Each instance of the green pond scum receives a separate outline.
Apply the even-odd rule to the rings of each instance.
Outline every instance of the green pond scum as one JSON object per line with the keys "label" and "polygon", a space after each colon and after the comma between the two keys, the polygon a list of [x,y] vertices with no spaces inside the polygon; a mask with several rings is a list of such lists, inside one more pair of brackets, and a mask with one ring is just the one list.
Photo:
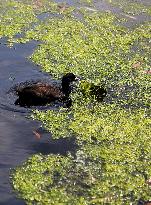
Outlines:
{"label": "green pond scum", "polygon": [[[34,40],[40,43],[29,59],[41,67],[43,71],[48,73],[54,78],[59,79],[64,73],[72,72],[84,79],[77,86],[75,91],[71,94],[72,102],[72,106],[70,109],[62,108],[44,111],[34,110],[31,117],[40,121],[45,129],[51,132],[54,141],[60,138],[66,138],[73,139],[77,145],[76,151],[70,152],[65,156],[51,154],[46,156],[39,154],[33,156],[27,160],[24,164],[12,171],[11,177],[13,186],[19,196],[25,200],[27,205],[98,205],[102,204],[125,205],[136,204],[140,198],[147,200],[151,200],[151,187],[149,183],[151,176],[151,154],[150,149],[151,145],[150,116],[150,52],[151,26],[150,21],[146,21],[136,24],[132,27],[126,27],[123,23],[129,21],[128,15],[132,15],[134,22],[137,15],[150,15],[151,7],[136,1],[130,1],[106,0],[106,3],[121,9],[122,14],[125,13],[125,17],[119,13],[97,11],[94,1],[73,1],[85,6],[78,7],[70,6],[66,2],[61,3],[45,0],[35,0],[31,1],[27,0],[20,1],[2,0],[2,4],[0,4],[0,37],[6,37],[8,41],[8,45],[12,46],[16,43],[25,43]],[[90,89],[91,85],[102,86],[107,90],[107,95],[102,102],[98,102],[94,95],[91,95]],[[93,8],[88,10],[88,5]]]}
{"label": "green pond scum", "polygon": [[115,6],[120,9],[124,12],[128,14],[135,15],[146,13],[150,15],[151,14],[151,10],[150,6],[145,4],[145,6],[142,2],[144,1],[138,1],[124,0],[120,1],[122,0],[107,0],[111,5]]}

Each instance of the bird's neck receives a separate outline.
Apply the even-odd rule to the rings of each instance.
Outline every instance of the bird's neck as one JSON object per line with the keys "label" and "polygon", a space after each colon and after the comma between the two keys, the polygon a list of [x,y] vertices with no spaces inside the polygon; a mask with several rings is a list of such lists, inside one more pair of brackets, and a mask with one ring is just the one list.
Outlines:
{"label": "bird's neck", "polygon": [[62,80],[62,89],[63,93],[67,96],[69,95],[71,91],[70,87],[70,83],[66,82],[63,82]]}

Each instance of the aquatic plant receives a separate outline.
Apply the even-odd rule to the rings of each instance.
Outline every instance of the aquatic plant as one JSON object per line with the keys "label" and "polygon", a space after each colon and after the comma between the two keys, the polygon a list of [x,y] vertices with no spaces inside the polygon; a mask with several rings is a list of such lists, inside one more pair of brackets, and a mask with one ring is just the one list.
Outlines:
{"label": "aquatic plant", "polygon": [[[57,114],[52,111],[48,111],[45,113],[37,111],[35,117],[43,122],[43,126],[48,130],[50,130],[54,139],[57,139],[61,137],[70,137],[76,136],[76,141],[79,147],[74,156],[67,156],[62,159],[71,161],[68,163],[64,163],[60,162],[61,169],[56,174],[56,170],[47,171],[47,175],[45,175],[46,170],[45,165],[49,170],[51,166],[58,166],[57,164],[51,162],[50,166],[46,161],[50,158],[51,160],[55,157],[58,161],[58,156],[50,155],[48,158],[42,157],[40,162],[35,162],[35,159],[39,156],[35,156],[24,164],[22,168],[18,168],[15,174],[14,179],[15,188],[22,193],[22,197],[26,198],[26,196],[32,192],[32,197],[27,197],[30,202],[34,201],[38,204],[45,204],[45,200],[48,200],[50,204],[58,203],[67,204],[81,204],[101,204],[105,203],[114,204],[126,204],[135,203],[139,200],[140,196],[147,200],[150,198],[150,188],[147,183],[147,181],[150,177],[151,173],[150,150],[150,133],[149,129],[150,121],[143,110],[141,111],[130,112],[120,108],[115,107],[115,105],[109,106],[98,104],[88,109],[86,108],[87,104],[83,102],[81,106],[75,107],[69,112],[65,109],[60,110]],[[39,172],[34,171],[36,168],[35,163],[40,170]],[[34,182],[31,174],[28,175],[29,172],[34,174]],[[26,192],[22,184],[24,183],[27,188]],[[43,188],[38,185],[39,182],[43,184]],[[38,195],[42,197],[37,200]],[[35,192],[35,182],[37,188]],[[60,198],[60,193],[64,197]],[[51,177],[52,181],[47,179]],[[56,196],[56,190],[59,197]]]}
{"label": "aquatic plant", "polygon": [[[150,133],[149,127],[150,123],[149,115],[150,97],[150,74],[144,71],[150,68],[150,47],[149,45],[151,36],[150,29],[150,22],[146,22],[142,25],[139,25],[132,29],[127,28],[118,24],[119,21],[118,16],[108,12],[91,12],[84,9],[69,8],[68,13],[60,12],[56,3],[47,7],[49,1],[43,1],[42,8],[33,8],[33,5],[26,0],[23,4],[12,0],[7,10],[11,12],[11,7],[15,5],[15,10],[20,14],[21,7],[26,17],[18,23],[15,13],[10,14],[13,27],[6,24],[6,31],[4,25],[8,19],[5,14],[1,14],[1,36],[8,36],[10,39],[15,37],[15,42],[25,43],[32,40],[40,41],[39,45],[32,55],[31,60],[36,64],[41,66],[42,70],[49,73],[56,78],[60,77],[63,73],[72,72],[82,77],[84,81],[97,86],[103,85],[107,90],[107,95],[102,103],[98,103],[95,98],[90,100],[89,90],[89,86],[83,87],[78,87],[72,95],[73,104],[71,109],[60,108],[59,110],[39,111],[33,111],[32,118],[42,122],[43,127],[51,132],[53,139],[66,138],[74,138],[79,148],[74,152],[70,152],[67,156],[53,155],[46,156],[36,155],[32,157],[20,167],[17,168],[12,174],[14,188],[18,191],[20,196],[26,200],[27,204],[35,204],[39,205],[48,204],[65,204],[63,205],[72,204],[116,204],[118,205],[131,203],[136,204],[140,197],[147,201],[150,197],[150,187],[147,182],[151,178]],[[51,11],[56,14],[42,20],[38,20],[36,14],[44,11]],[[30,11],[29,13],[32,17],[29,21],[25,22],[28,13],[26,9]],[[19,36],[14,36],[21,32],[25,35]],[[83,90],[89,95],[82,96]],[[31,26],[32,22],[36,23]]]}
{"label": "aquatic plant", "polygon": [[149,5],[145,5],[144,2],[136,2],[129,0],[121,0],[123,1],[117,0],[107,0],[107,2],[108,2],[112,5],[116,6],[118,9],[118,7],[124,12],[131,15],[137,15],[145,13],[150,15],[151,13],[150,7]]}
{"label": "aquatic plant", "polygon": [[30,27],[32,23],[37,21],[37,19],[35,15],[31,6],[29,5],[25,5],[21,3],[13,1],[3,1],[0,5],[0,37],[7,37],[11,39],[16,35],[19,35]]}

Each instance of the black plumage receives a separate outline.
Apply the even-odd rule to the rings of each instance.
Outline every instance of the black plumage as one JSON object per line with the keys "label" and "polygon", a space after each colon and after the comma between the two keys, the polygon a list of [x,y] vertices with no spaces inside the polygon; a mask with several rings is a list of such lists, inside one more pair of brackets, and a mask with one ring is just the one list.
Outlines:
{"label": "black plumage", "polygon": [[62,86],[60,87],[50,84],[46,83],[40,82],[33,83],[25,86],[17,86],[15,89],[15,91],[19,98],[16,100],[15,105],[19,105],[24,107],[37,106],[45,105],[53,101],[59,100],[58,101],[64,102],[68,105],[66,106],[70,106],[71,102],[71,100],[69,97],[69,96],[71,92],[71,87],[70,85],[72,82],[77,80],[76,76],[72,73],[68,73],[62,77]]}

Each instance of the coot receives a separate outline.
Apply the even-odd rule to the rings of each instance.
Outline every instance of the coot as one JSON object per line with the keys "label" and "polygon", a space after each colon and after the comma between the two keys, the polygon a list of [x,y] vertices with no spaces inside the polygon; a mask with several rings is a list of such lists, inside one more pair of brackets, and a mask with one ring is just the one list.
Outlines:
{"label": "coot", "polygon": [[16,86],[15,91],[19,98],[15,101],[15,105],[19,105],[23,107],[38,106],[45,105],[53,101],[59,100],[57,101],[65,102],[69,107],[71,104],[71,98],[70,100],[69,95],[71,92],[71,87],[70,85],[72,82],[77,80],[77,77],[72,73],[68,73],[62,77],[62,84],[61,88],[51,84],[40,82],[31,83],[31,84],[24,86]]}

